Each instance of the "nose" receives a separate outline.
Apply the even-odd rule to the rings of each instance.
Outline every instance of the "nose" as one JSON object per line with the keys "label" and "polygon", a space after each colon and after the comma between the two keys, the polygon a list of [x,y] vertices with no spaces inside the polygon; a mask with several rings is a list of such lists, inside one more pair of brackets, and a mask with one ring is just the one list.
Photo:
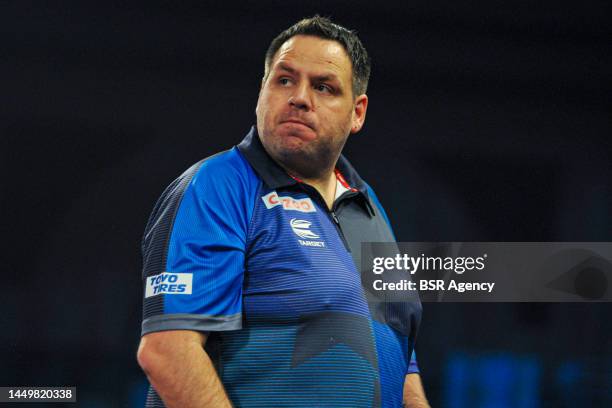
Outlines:
{"label": "nose", "polygon": [[307,84],[302,83],[295,87],[294,90],[289,99],[288,102],[291,106],[296,108],[300,110],[310,111],[312,107],[311,96],[309,92],[309,89]]}

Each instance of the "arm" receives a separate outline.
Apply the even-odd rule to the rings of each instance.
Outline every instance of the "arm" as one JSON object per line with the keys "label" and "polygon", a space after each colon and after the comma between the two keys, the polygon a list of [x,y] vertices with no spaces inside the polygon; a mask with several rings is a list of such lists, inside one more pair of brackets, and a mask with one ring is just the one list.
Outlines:
{"label": "arm", "polygon": [[156,204],[147,224],[142,242],[143,264],[143,307],[142,338],[138,354],[138,360],[157,394],[151,393],[152,405],[159,401],[158,395],[169,408],[207,407],[231,407],[210,357],[203,348],[207,338],[203,333],[242,329],[242,291],[248,226],[258,185],[248,165],[234,149],[192,166],[166,189]]}
{"label": "arm", "polygon": [[426,398],[422,383],[420,377],[419,373],[412,373],[407,375],[406,375],[404,384],[403,393],[403,407],[408,408],[431,408]]}
{"label": "arm", "polygon": [[195,331],[179,330],[149,333],[142,337],[137,356],[138,362],[144,371],[147,377],[164,402],[167,408],[207,408],[223,408],[232,406],[225,392],[211,360],[203,348],[207,338],[205,334]]}

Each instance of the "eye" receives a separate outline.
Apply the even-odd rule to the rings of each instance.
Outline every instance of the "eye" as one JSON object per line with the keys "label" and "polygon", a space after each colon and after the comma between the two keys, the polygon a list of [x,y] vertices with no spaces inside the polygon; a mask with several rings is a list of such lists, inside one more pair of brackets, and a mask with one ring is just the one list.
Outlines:
{"label": "eye", "polygon": [[286,77],[281,77],[280,79],[279,77],[278,83],[283,86],[286,86],[290,84],[291,82],[290,78]]}
{"label": "eye", "polygon": [[315,89],[320,92],[329,93],[331,94],[334,93],[334,89],[329,86],[325,84],[322,83],[315,86]]}

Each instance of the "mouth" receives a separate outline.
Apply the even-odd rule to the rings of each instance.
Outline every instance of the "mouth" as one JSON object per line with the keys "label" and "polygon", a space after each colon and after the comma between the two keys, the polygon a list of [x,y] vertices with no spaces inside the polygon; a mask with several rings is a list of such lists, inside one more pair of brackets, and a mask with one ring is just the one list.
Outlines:
{"label": "mouth", "polygon": [[313,129],[314,128],[307,123],[296,119],[289,119],[281,122],[283,124],[292,124],[299,125],[307,127],[311,129]]}

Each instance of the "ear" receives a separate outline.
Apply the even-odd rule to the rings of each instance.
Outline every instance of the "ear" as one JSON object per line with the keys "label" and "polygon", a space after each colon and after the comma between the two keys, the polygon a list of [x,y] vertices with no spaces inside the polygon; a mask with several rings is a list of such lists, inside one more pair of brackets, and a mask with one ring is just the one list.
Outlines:
{"label": "ear", "polygon": [[352,115],[352,125],[350,133],[354,134],[360,131],[363,126],[365,121],[367,108],[368,104],[368,98],[366,94],[362,94],[355,99],[353,112]]}

